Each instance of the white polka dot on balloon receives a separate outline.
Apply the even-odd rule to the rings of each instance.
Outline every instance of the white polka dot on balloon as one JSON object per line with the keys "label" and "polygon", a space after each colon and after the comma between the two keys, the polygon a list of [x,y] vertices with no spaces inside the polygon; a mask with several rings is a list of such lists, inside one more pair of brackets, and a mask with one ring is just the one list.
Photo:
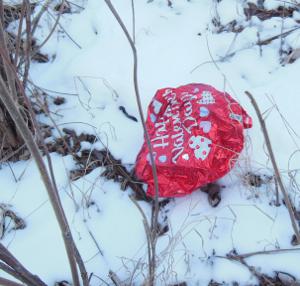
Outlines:
{"label": "white polka dot on balloon", "polygon": [[184,160],[189,160],[189,155],[187,154],[183,154],[182,157]]}

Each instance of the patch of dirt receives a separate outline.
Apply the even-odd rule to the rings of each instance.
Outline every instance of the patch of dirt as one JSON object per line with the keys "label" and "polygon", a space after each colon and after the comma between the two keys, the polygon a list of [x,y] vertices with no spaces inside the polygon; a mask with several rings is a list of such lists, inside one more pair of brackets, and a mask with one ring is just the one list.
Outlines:
{"label": "patch of dirt", "polygon": [[66,101],[64,97],[60,97],[58,96],[54,98],[53,103],[56,105],[61,105],[65,103]]}
{"label": "patch of dirt", "polygon": [[274,177],[268,175],[255,173],[251,172],[247,172],[244,176],[243,180],[246,185],[257,188],[261,187],[262,185],[270,183],[274,178]]}
{"label": "patch of dirt", "polygon": [[[5,29],[11,22],[20,19],[21,16],[22,4],[5,4],[3,7],[4,26]],[[32,13],[35,7],[36,7],[36,3],[30,3],[30,8]]]}
{"label": "patch of dirt", "polygon": [[66,2],[61,3],[63,4],[57,4],[54,9],[54,10],[63,14],[68,14],[72,12],[71,9],[70,3]]}
{"label": "patch of dirt", "polygon": [[104,167],[105,169],[101,174],[104,178],[120,183],[121,187],[121,190],[126,190],[129,186],[134,192],[136,200],[139,200],[151,201],[151,198],[147,197],[142,187],[142,183],[138,181],[134,174],[134,170],[128,171],[126,167],[122,164],[121,160],[116,159],[107,149],[100,150],[96,149],[87,149],[81,150],[81,142],[87,142],[92,144],[98,141],[96,136],[88,134],[83,134],[77,135],[75,131],[70,129],[63,129],[64,135],[62,138],[58,138],[53,142],[47,144],[48,152],[56,152],[64,156],[69,154],[72,155],[78,167],[70,172],[70,178],[74,181],[93,171],[95,169],[99,167]]}
{"label": "patch of dirt", "polygon": [[206,185],[201,187],[200,190],[208,194],[208,200],[209,204],[213,207],[217,207],[221,201],[221,197],[220,192],[222,188],[225,188],[225,186],[222,186],[217,183],[210,183]]}
{"label": "patch of dirt", "polygon": [[276,9],[270,10],[268,10],[262,7],[260,7],[253,3],[247,3],[248,7],[244,9],[244,12],[248,21],[250,20],[252,16],[254,16],[258,17],[262,21],[270,19],[274,17],[282,17],[284,18],[289,17],[293,17],[293,15],[294,11],[298,11],[299,10],[299,6],[295,5],[294,7],[288,7],[280,6]]}
{"label": "patch of dirt", "polygon": [[241,26],[243,25],[238,24],[236,20],[234,20],[225,25],[222,25],[215,17],[212,21],[213,24],[216,28],[216,33],[229,32],[235,33],[239,33],[243,31],[245,27]]}

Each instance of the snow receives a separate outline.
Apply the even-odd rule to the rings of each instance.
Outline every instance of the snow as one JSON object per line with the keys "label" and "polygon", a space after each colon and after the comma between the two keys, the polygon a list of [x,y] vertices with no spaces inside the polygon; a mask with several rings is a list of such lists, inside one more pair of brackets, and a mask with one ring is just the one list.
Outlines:
{"label": "snow", "polygon": [[275,9],[281,6],[282,7],[287,7],[285,8],[291,7],[295,7],[295,5],[297,5],[299,1],[295,0],[296,1],[285,1],[271,0],[267,0],[269,1],[265,1],[264,4],[263,4],[266,9],[270,10]]}
{"label": "snow", "polygon": [[[299,207],[299,191],[292,183],[289,172],[294,171],[299,182],[299,161],[300,127],[299,122],[300,90],[298,81],[300,62],[284,65],[280,62],[280,38],[265,46],[258,47],[255,42],[263,40],[281,33],[282,23],[285,31],[294,27],[300,15],[294,11],[294,17],[283,21],[279,17],[261,21],[254,16],[248,23],[243,15],[244,0],[224,0],[219,3],[213,0],[173,1],[173,8],[168,7],[167,1],[135,1],[136,19],[136,44],[139,62],[139,83],[144,112],[157,89],[169,86],[173,87],[192,82],[208,83],[221,90],[227,90],[251,115],[254,122],[253,128],[245,133],[246,139],[245,149],[236,167],[220,182],[227,187],[222,191],[222,201],[216,209],[208,204],[206,193],[196,192],[186,197],[174,199],[167,206],[169,231],[157,240],[158,261],[157,286],[186,281],[188,285],[207,285],[210,280],[229,283],[236,281],[241,285],[256,285],[257,281],[246,267],[223,257],[235,248],[238,254],[281,248],[292,248],[290,242],[293,232],[286,207],[282,203],[280,207],[274,207],[275,189],[273,181],[259,188],[247,186],[243,181],[243,175],[249,171],[272,174],[272,168],[258,121],[252,106],[244,91],[248,90],[254,95],[265,117],[277,161],[297,207]],[[138,118],[132,78],[133,60],[130,47],[121,29],[103,1],[78,1],[85,9],[75,14],[62,14],[60,24],[72,38],[72,40],[59,28],[41,50],[52,58],[47,64],[32,63],[30,78],[38,86],[47,90],[53,96],[64,93],[66,104],[57,106],[50,102],[49,107],[59,128],[72,128],[79,134],[83,132],[96,135],[100,140],[93,144],[85,142],[81,143],[81,150],[108,147],[114,156],[130,166],[134,165],[136,156],[143,142],[142,125],[129,119],[119,110],[119,106],[124,106],[128,113]],[[69,180],[68,172],[76,167],[71,156],[61,156],[52,152],[51,157],[60,194],[75,240],[89,273],[93,273],[90,285],[104,285],[111,282],[108,276],[109,270],[113,270],[121,280],[133,280],[136,285],[142,285],[147,271],[147,242],[141,214],[129,197],[131,190],[121,191],[119,184],[105,179],[100,176],[104,169],[98,168],[73,183]],[[1,240],[31,272],[38,274],[49,285],[60,280],[71,280],[66,256],[59,230],[44,187],[34,162],[30,160],[7,164],[3,163],[0,171],[1,193],[1,203],[9,204],[28,224],[24,230],[11,231]],[[298,264],[300,252],[295,251],[277,254],[253,256],[246,261],[272,277],[274,270],[287,272],[300,279]],[[210,22],[217,12],[221,24],[225,25],[234,20],[246,28],[239,35],[231,32],[217,33]],[[113,0],[130,33],[133,29],[130,1]],[[37,33],[38,41],[42,43],[55,21],[46,14]],[[286,37],[285,44],[293,48],[299,47],[299,30]],[[144,202],[138,202],[147,217],[151,217],[151,206]],[[264,4],[267,9],[276,9],[282,2],[267,0]],[[43,114],[38,116],[39,121],[51,124],[51,120]],[[6,275],[0,271],[0,276]]]}
{"label": "snow", "polygon": [[219,3],[218,4],[217,8],[219,17],[220,17],[221,23],[225,25],[232,21],[237,20],[238,22],[243,19],[245,18],[245,16],[243,12],[243,5],[242,1],[230,0],[224,0]]}

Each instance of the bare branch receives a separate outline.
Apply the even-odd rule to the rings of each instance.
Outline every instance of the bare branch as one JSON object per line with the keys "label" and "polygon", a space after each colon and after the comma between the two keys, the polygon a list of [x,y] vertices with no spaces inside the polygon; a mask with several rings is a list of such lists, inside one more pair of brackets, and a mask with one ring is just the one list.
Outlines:
{"label": "bare branch", "polygon": [[292,225],[296,238],[298,244],[300,244],[300,233],[297,224],[294,212],[293,207],[288,194],[284,186],[279,169],[276,162],[275,155],[274,155],[270,139],[268,133],[268,131],[260,110],[256,101],[253,96],[250,92],[246,91],[245,93],[249,98],[256,112],[257,116],[259,120],[266,144],[267,149],[274,169],[276,179],[283,195],[285,204],[286,204],[289,214]]}
{"label": "bare branch", "polygon": [[32,39],[31,26],[31,19],[30,15],[31,13],[31,9],[30,5],[29,0],[24,0],[25,6],[26,4],[26,18],[25,16],[26,22],[26,39],[25,58],[25,65],[24,70],[23,79],[22,83],[24,88],[25,89],[27,81],[29,74],[30,62],[31,56],[30,58],[31,48]]}
{"label": "bare branch", "polygon": [[236,255],[236,256],[244,259],[247,258],[258,255],[267,255],[283,253],[288,252],[300,251],[300,248],[290,248],[288,249],[279,249],[269,250],[253,252],[242,254]]}
{"label": "bare branch", "polygon": [[[5,73],[7,77],[8,86],[11,93],[15,96],[16,94],[15,78],[12,71],[9,67],[10,58],[9,53],[7,47],[7,35],[4,29],[2,22],[0,20],[0,55],[1,55],[4,66]],[[16,96],[15,99],[16,101]]]}
{"label": "bare branch", "polygon": [[132,16],[132,40],[135,45],[135,33],[136,35],[135,26],[135,7],[134,0],[131,0]]}
{"label": "bare branch", "polygon": [[133,77],[134,85],[136,100],[138,107],[140,117],[144,132],[144,134],[148,149],[149,149],[150,159],[154,181],[155,197],[154,201],[154,205],[152,209],[151,228],[151,245],[152,252],[151,257],[151,261],[149,261],[149,274],[148,281],[149,285],[154,285],[156,264],[156,253],[157,227],[158,223],[159,203],[158,204],[159,191],[157,171],[153,155],[153,150],[150,138],[145,122],[139,89],[138,80],[138,61],[137,52],[134,41],[132,39],[125,25],[110,0],[104,0],[110,10],[116,19],[118,23],[123,31],[131,47],[134,61],[133,72]]}
{"label": "bare branch", "polygon": [[29,285],[40,286],[47,286],[39,277],[30,273],[13,255],[9,252],[7,248],[5,248],[0,242],[0,259],[4,262],[23,279],[22,282],[28,281]]}
{"label": "bare branch", "polygon": [[74,254],[74,250],[73,246],[74,244],[70,229],[67,221],[59,198],[50,179],[45,165],[38,147],[27,125],[15,103],[2,78],[0,76],[0,98],[2,102],[5,106],[17,127],[36,163],[40,172],[41,176],[46,188],[51,203],[55,213],[56,218],[59,224],[61,230],[65,245],[69,260],[74,286],[80,286],[75,258]]}
{"label": "bare branch", "polygon": [[20,284],[10,280],[3,278],[0,277],[0,285],[7,286],[23,286],[23,284]]}
{"label": "bare branch", "polygon": [[15,67],[17,67],[20,50],[21,38],[23,23],[23,22],[25,15],[26,6],[26,2],[25,1],[22,3],[20,19],[19,21],[18,28],[18,32],[16,37],[15,52],[14,63]]}

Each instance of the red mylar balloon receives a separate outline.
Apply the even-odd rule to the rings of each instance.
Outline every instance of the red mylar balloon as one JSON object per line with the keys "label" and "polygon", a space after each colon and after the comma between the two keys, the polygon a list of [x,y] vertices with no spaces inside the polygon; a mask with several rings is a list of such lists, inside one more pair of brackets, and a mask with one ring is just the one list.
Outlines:
{"label": "red mylar balloon", "polygon": [[[241,106],[228,94],[217,90],[211,86],[203,84],[190,84],[176,88],[166,88],[158,90],[149,106],[146,123],[153,149],[153,154],[157,171],[160,197],[175,197],[189,194],[198,188],[222,177],[231,170],[243,148],[244,142],[243,129],[252,127],[252,120]],[[154,183],[148,147],[145,141],[137,157],[136,174],[138,178],[148,183],[147,195],[155,196]]]}

